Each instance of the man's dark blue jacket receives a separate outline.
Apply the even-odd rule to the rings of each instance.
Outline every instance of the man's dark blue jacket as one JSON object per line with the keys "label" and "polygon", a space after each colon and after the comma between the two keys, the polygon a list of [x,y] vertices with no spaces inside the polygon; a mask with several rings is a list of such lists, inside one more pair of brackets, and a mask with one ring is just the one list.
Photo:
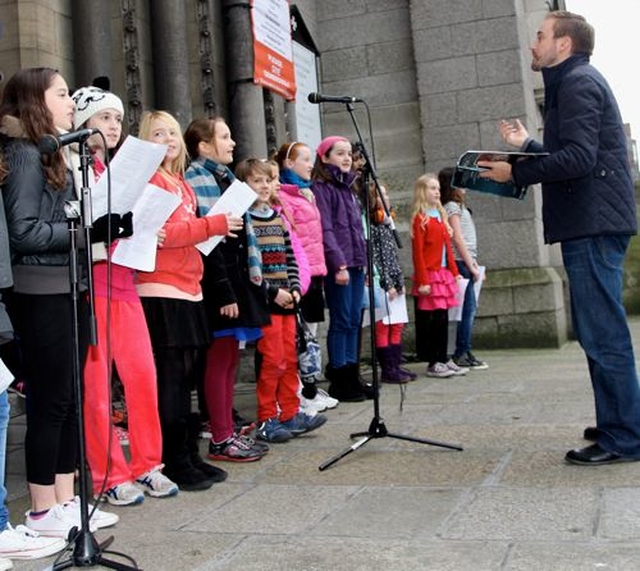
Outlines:
{"label": "man's dark blue jacket", "polygon": [[604,77],[589,62],[589,55],[575,54],[556,66],[542,69],[545,86],[544,146],[534,141],[529,141],[524,150],[531,152],[547,151],[550,155],[539,159],[522,161],[513,165],[512,176],[517,185],[543,184],[543,217],[545,242],[550,243],[580,238],[607,235],[631,235],[637,232],[636,207],[625,134],[616,100]]}

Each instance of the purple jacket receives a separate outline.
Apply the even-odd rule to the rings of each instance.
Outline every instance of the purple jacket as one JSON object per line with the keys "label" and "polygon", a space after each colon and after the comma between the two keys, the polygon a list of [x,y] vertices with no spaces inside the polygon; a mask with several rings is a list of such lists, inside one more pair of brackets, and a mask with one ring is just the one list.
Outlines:
{"label": "purple jacket", "polygon": [[340,266],[355,267],[366,267],[366,247],[359,203],[351,188],[355,177],[354,173],[343,174],[339,168],[332,165],[326,165],[333,176],[333,180],[329,182],[322,180],[314,180],[312,187],[322,222],[325,259],[329,275],[338,272]]}

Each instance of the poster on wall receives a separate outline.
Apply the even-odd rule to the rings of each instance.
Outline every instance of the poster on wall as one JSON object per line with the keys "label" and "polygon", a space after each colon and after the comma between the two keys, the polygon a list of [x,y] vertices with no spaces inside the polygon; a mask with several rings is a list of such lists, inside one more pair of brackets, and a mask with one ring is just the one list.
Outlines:
{"label": "poster on wall", "polygon": [[293,50],[297,91],[295,110],[297,131],[296,135],[297,139],[306,143],[311,149],[315,149],[322,139],[320,112],[320,106],[309,103],[307,98],[310,93],[318,92],[317,65],[315,53],[293,40]]}
{"label": "poster on wall", "polygon": [[296,88],[293,59],[290,21],[288,0],[251,0],[252,23],[254,43],[254,82],[281,95],[290,101],[295,99]]}

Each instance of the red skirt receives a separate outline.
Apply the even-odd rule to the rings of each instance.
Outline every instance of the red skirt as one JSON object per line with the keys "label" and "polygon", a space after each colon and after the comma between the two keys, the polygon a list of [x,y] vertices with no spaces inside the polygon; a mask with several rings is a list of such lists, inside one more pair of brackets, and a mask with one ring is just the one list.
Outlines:
{"label": "red skirt", "polygon": [[447,309],[459,305],[458,296],[458,286],[457,281],[449,269],[444,267],[437,270],[428,270],[428,279],[431,287],[431,291],[429,295],[419,295],[418,288],[414,275],[414,279],[413,295],[417,297],[419,310],[430,311],[438,309]]}

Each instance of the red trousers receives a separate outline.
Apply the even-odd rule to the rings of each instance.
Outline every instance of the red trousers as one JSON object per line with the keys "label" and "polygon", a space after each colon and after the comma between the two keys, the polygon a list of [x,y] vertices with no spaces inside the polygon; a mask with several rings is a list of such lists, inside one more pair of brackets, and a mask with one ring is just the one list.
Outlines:
{"label": "red trousers", "polygon": [[297,392],[299,387],[296,342],[296,319],[294,315],[287,315],[271,314],[271,324],[262,328],[263,336],[257,343],[257,349],[261,356],[261,363],[257,385],[257,419],[261,422],[278,415],[278,405],[280,408],[280,421],[287,421],[297,414],[300,402]]}
{"label": "red trousers", "polygon": [[129,480],[130,481],[161,464],[162,442],[158,409],[156,372],[147,325],[141,303],[112,300],[110,312],[111,354],[124,387],[128,420],[131,461],[127,462],[111,421],[112,407],[107,355],[107,298],[96,297],[95,303],[98,340],[97,346],[90,346],[84,372],[84,405],[86,444],[86,453],[92,476],[93,493],[100,492],[105,475],[109,466],[105,490]]}
{"label": "red trousers", "polygon": [[375,323],[375,331],[376,347],[383,348],[392,345],[401,345],[402,333],[404,327],[404,323],[391,324],[389,325],[384,323],[382,319]]}
{"label": "red trousers", "polygon": [[204,393],[209,416],[212,435],[212,440],[217,443],[223,442],[232,436],[234,432],[233,413],[232,415],[235,382],[239,361],[239,349],[238,340],[233,336],[214,338],[208,350],[206,358],[206,366],[204,380]]}

